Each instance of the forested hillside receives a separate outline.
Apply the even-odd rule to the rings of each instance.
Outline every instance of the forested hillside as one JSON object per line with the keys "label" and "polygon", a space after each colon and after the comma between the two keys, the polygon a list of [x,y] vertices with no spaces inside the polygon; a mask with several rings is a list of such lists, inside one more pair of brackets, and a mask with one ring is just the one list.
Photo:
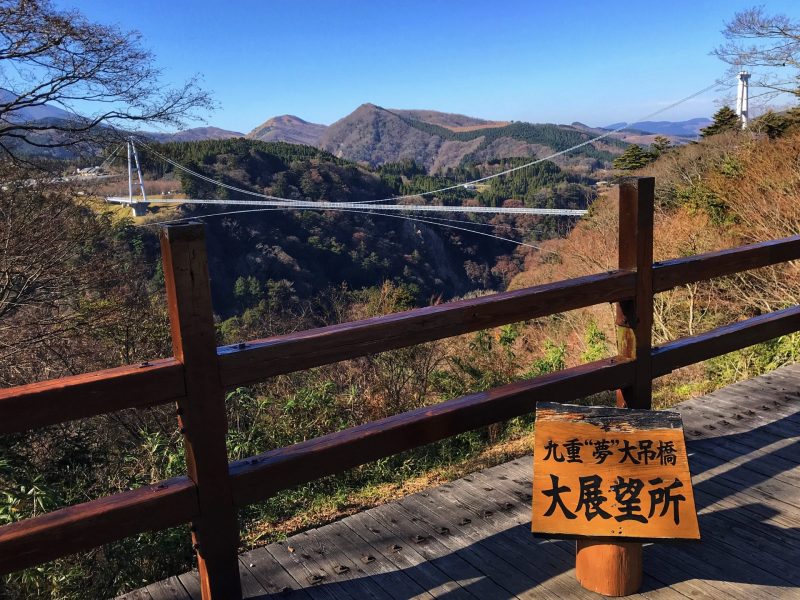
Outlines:
{"label": "forested hillside", "polygon": [[[522,264],[522,256],[514,244],[477,233],[435,225],[436,216],[412,220],[403,215],[367,215],[354,212],[280,211],[272,210],[208,220],[216,308],[225,318],[260,300],[259,293],[231,294],[244,281],[257,281],[259,286],[284,286],[289,296],[304,300],[329,287],[344,283],[355,289],[391,282],[406,288],[418,304],[436,297],[447,299],[478,289],[501,289]],[[498,161],[450,170],[447,177],[431,176],[413,162],[386,164],[375,172],[308,146],[236,139],[161,145],[159,151],[202,175],[249,190],[297,200],[360,201],[426,192],[517,165],[522,159]],[[545,162],[473,191],[458,188],[436,196],[432,201],[449,204],[466,200],[493,207],[511,201],[537,207],[586,208],[593,191],[586,180],[565,173],[553,163]],[[536,241],[566,232],[569,220],[525,215],[499,215],[458,222],[459,227],[505,236],[518,241]],[[145,162],[145,171],[154,178],[178,177],[183,192],[189,197],[226,199],[241,194],[174,170],[170,165],[151,155]],[[221,207],[185,207],[185,215],[219,212]]]}
{"label": "forested hillside", "polygon": [[[800,130],[793,119],[783,118],[781,127],[768,136],[763,133],[742,133],[736,128],[720,134],[707,136],[702,142],[668,150],[651,165],[632,174],[654,175],[656,180],[655,261],[683,256],[798,234],[800,227],[800,171],[794,158],[800,149]],[[656,296],[653,336],[655,344],[698,333],[714,327],[796,304],[800,298],[800,267],[794,262],[679,288]],[[551,256],[531,255],[524,271],[511,282],[513,288],[615,268],[617,255],[616,206],[613,194],[597,201],[567,239],[544,243]],[[740,379],[758,374],[795,360],[800,347],[800,337],[792,335],[712,360],[665,377],[655,391],[662,405]],[[577,344],[587,327],[598,327],[610,340],[613,333],[613,313],[601,307],[575,316],[566,327],[553,325],[550,336],[562,340],[566,348]],[[763,123],[756,123],[754,129],[764,131]]]}
{"label": "forested hillside", "polygon": [[[440,233],[436,227],[375,216],[270,212],[209,220],[209,241],[219,344],[411,308],[468,289],[516,287],[612,269],[616,260],[616,212],[613,195],[599,199],[566,239],[540,240],[549,231],[545,221],[505,223],[498,231],[535,238],[541,250],[509,251],[461,232]],[[38,274],[40,284],[23,291],[3,316],[4,359],[0,375],[6,385],[144,360],[170,354],[157,247],[152,232],[99,212],[88,202],[75,203],[69,190],[54,190],[46,195],[20,184],[2,198],[13,256],[35,257],[14,267]],[[381,417],[614,353],[613,310],[606,305],[490,330],[283,377],[229,394],[229,455],[235,459]],[[800,135],[787,126],[771,129],[773,136],[728,132],[665,153],[645,171],[657,176],[656,260],[797,233],[800,222],[800,175],[795,158],[800,152]],[[6,523],[71,503],[184,473],[183,456],[172,410],[157,410],[108,416],[2,438],[0,519]],[[515,419],[278,495],[242,513],[243,544],[257,544],[529,450],[531,419]],[[213,177],[230,177],[237,185],[299,198],[361,198],[434,186],[442,182],[411,161],[371,171],[310,147],[231,140],[163,145],[159,149]],[[4,578],[1,590],[8,599],[106,597],[191,566],[187,532],[170,531],[142,536]],[[798,302],[800,272],[791,264],[704,284],[691,285],[657,296],[654,331],[655,343]],[[663,406],[795,359],[799,346],[796,334],[719,358],[657,381],[656,405]],[[473,198],[441,197],[439,201],[494,202],[509,194],[526,203],[554,202],[583,206],[585,185],[553,164],[546,163],[469,193]],[[449,182],[472,178],[515,163],[500,161],[451,169]],[[55,231],[66,232],[62,246],[48,253],[32,251]],[[170,178],[176,174],[154,162],[146,163],[149,175]],[[213,187],[201,192],[221,197],[228,192]]]}

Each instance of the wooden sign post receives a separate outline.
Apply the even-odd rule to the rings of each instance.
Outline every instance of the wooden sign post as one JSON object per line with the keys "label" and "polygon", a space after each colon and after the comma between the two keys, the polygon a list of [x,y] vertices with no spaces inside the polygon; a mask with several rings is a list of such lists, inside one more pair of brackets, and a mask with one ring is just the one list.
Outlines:
{"label": "wooden sign post", "polygon": [[539,536],[577,538],[576,577],[584,588],[609,596],[621,596],[635,593],[640,588],[642,575],[641,540],[700,539],[681,418],[676,412],[539,403],[537,407],[534,458],[532,531]]}

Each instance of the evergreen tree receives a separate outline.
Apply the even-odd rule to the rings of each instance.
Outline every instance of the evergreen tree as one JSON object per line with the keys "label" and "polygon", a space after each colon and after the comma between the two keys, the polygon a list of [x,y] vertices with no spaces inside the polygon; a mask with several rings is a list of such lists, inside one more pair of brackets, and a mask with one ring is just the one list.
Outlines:
{"label": "evergreen tree", "polygon": [[787,111],[779,113],[770,110],[753,121],[752,129],[759,132],[766,133],[771,140],[780,137],[790,130],[795,130],[800,124],[800,108],[796,107]]}
{"label": "evergreen tree", "polygon": [[732,108],[724,106],[713,115],[713,124],[701,130],[701,134],[704,138],[728,131],[735,131],[741,129],[741,120]]}
{"label": "evergreen tree", "polygon": [[635,170],[643,167],[652,162],[653,156],[649,153],[644,151],[639,145],[633,144],[626,149],[623,153],[612,162],[615,169],[628,170]]}
{"label": "evergreen tree", "polygon": [[650,152],[653,156],[654,159],[660,156],[670,149],[671,149],[672,145],[671,141],[667,137],[659,135],[655,137],[653,142],[650,148]]}

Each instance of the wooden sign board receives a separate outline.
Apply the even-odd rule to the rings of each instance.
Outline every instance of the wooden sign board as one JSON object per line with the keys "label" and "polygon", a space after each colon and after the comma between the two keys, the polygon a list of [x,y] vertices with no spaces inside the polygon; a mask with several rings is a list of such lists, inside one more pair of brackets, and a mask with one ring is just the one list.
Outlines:
{"label": "wooden sign board", "polygon": [[677,412],[578,406],[552,403],[538,403],[536,414],[534,460],[532,532],[554,537],[605,539],[700,539],[681,418]]}

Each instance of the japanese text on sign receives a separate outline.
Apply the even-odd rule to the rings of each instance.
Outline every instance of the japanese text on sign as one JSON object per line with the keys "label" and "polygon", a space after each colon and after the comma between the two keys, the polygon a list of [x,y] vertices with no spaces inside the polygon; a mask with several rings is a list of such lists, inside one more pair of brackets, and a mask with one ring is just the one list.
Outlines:
{"label": "japanese text on sign", "polygon": [[632,411],[602,407],[582,407],[541,403],[537,410],[536,438],[534,458],[533,532],[568,536],[642,538],[681,538],[698,539],[699,535],[684,440],[678,414],[652,411]]}

